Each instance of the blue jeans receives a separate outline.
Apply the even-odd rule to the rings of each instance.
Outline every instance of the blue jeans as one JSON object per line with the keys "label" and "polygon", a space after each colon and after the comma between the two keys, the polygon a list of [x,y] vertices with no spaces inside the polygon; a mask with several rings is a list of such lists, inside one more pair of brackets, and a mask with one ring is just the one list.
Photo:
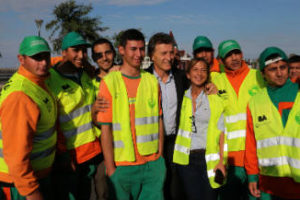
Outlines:
{"label": "blue jeans", "polygon": [[213,200],[217,199],[217,191],[211,188],[208,178],[205,157],[205,152],[203,151],[204,152],[199,152],[191,153],[189,157],[189,164],[187,165],[177,165],[179,175],[183,182],[184,186],[185,193],[188,200]]}

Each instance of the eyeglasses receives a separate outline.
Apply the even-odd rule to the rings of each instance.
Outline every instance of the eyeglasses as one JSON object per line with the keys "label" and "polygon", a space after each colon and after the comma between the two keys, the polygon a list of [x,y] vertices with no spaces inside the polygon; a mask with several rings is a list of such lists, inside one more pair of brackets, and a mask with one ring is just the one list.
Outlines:
{"label": "eyeglasses", "polygon": [[114,52],[112,50],[108,50],[108,51],[96,53],[97,52],[93,53],[93,58],[96,60],[103,58],[104,53],[106,57],[107,56],[110,55]]}

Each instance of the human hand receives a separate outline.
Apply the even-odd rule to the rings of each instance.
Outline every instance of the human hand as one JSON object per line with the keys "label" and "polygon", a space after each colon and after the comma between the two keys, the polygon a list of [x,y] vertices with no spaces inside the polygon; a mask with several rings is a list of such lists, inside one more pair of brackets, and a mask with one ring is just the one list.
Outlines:
{"label": "human hand", "polygon": [[26,200],[43,200],[44,199],[40,191],[38,189],[36,190],[29,195],[26,196]]}
{"label": "human hand", "polygon": [[259,198],[261,196],[261,192],[260,191],[257,187],[257,182],[249,182],[248,187],[250,192],[254,197]]}
{"label": "human hand", "polygon": [[96,113],[100,112],[106,112],[109,107],[109,101],[108,101],[103,97],[97,97],[96,101],[93,104],[92,109],[92,113],[98,114]]}
{"label": "human hand", "polygon": [[217,94],[218,92],[218,90],[215,84],[211,83],[207,83],[205,86],[205,87],[206,94],[210,95],[213,94]]}

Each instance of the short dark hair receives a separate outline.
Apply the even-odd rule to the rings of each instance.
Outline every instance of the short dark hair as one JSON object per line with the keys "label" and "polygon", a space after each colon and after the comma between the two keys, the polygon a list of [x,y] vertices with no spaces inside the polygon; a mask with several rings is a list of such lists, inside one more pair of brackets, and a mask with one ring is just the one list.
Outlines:
{"label": "short dark hair", "polygon": [[94,53],[94,48],[96,45],[107,44],[108,44],[113,52],[115,58],[116,52],[112,44],[108,39],[104,38],[101,38],[99,39],[94,42],[93,42],[92,46],[91,50],[92,48],[92,57],[95,62],[94,56],[95,52]]}
{"label": "short dark hair", "polygon": [[143,34],[139,30],[135,29],[128,29],[126,30],[121,34],[119,44],[120,46],[125,47],[127,43],[128,40],[132,40],[141,41],[145,42],[145,38]]}
{"label": "short dark hair", "polygon": [[193,50],[193,53],[194,59],[198,53],[203,51],[207,51],[205,52],[210,51],[214,51],[214,49],[212,48],[204,47],[200,47],[200,48]]}
{"label": "short dark hair", "polygon": [[186,69],[186,73],[189,73],[193,66],[195,66],[198,62],[202,62],[206,65],[207,71],[207,81],[206,79],[205,84],[209,82],[210,82],[210,66],[204,58],[193,58],[189,63]]}
{"label": "short dark hair", "polygon": [[288,63],[291,63],[300,62],[300,56],[298,55],[293,55],[288,59]]}
{"label": "short dark hair", "polygon": [[173,38],[168,34],[161,32],[154,34],[150,39],[148,45],[148,54],[150,57],[150,59],[154,51],[156,45],[161,44],[170,44],[174,45],[175,43]]}

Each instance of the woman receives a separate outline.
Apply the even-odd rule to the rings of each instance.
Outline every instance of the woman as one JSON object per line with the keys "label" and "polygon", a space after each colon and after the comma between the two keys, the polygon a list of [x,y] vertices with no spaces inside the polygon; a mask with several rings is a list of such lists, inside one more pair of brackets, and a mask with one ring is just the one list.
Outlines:
{"label": "woman", "polygon": [[188,199],[202,199],[207,200],[212,199],[216,199],[216,192],[212,189],[221,186],[214,180],[221,177],[215,177],[216,170],[220,170],[218,176],[225,177],[225,169],[223,163],[224,123],[223,114],[223,104],[221,99],[216,94],[208,95],[206,93],[206,86],[209,81],[209,66],[204,59],[193,59],[189,65],[186,73],[188,78],[191,82],[191,86],[185,93],[183,100],[181,111],[179,128],[175,144],[173,162],[178,164],[178,172],[183,182],[186,195]]}

